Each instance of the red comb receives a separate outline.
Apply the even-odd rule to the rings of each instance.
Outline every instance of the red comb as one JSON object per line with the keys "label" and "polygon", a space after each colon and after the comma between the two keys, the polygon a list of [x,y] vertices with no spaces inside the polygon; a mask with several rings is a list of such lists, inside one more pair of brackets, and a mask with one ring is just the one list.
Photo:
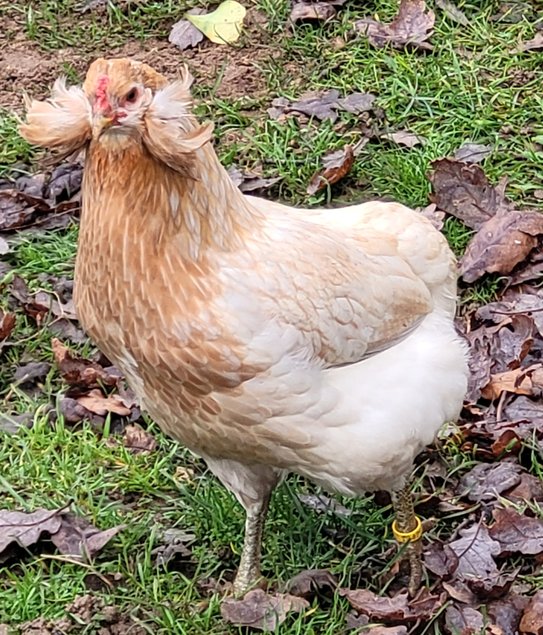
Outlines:
{"label": "red comb", "polygon": [[95,95],[95,105],[98,109],[103,110],[109,110],[109,104],[106,92],[109,81],[108,77],[104,75],[98,78],[98,80]]}

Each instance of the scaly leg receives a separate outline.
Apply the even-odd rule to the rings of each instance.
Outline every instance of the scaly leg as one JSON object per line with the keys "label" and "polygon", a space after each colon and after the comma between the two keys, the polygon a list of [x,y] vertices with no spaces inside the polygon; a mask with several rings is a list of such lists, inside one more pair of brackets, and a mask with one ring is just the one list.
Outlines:
{"label": "scaly leg", "polygon": [[408,588],[410,596],[414,596],[420,586],[422,579],[422,564],[421,560],[422,550],[422,544],[421,540],[423,532],[421,520],[415,515],[412,495],[409,482],[399,490],[392,492],[392,497],[396,518],[392,527],[393,533],[396,539],[400,543],[408,543],[406,553],[410,569],[410,578]]}
{"label": "scaly leg", "polygon": [[246,509],[246,517],[244,543],[241,555],[239,567],[234,582],[234,595],[241,596],[257,584],[261,577],[260,568],[260,564],[262,540],[262,535],[269,504],[270,496],[268,495]]}

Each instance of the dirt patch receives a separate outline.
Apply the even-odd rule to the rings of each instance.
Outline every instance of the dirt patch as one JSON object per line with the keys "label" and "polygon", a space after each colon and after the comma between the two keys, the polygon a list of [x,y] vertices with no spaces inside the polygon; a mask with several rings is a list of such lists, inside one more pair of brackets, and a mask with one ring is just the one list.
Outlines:
{"label": "dirt patch", "polygon": [[0,52],[0,108],[21,112],[23,108],[23,92],[40,99],[46,97],[54,80],[68,69],[75,71],[82,79],[89,64],[98,56],[118,57],[127,56],[147,63],[168,77],[176,77],[185,62],[195,77],[197,83],[215,96],[227,99],[241,97],[259,97],[266,93],[266,79],[263,71],[271,60],[278,58],[281,54],[279,49],[269,44],[269,35],[265,30],[265,16],[253,10],[248,13],[247,28],[241,46],[222,46],[205,41],[195,49],[180,51],[165,39],[151,38],[141,42],[132,40],[119,47],[109,47],[104,50],[97,49],[91,52],[69,48],[51,52],[42,50],[36,43],[29,40],[21,33],[15,34]]}

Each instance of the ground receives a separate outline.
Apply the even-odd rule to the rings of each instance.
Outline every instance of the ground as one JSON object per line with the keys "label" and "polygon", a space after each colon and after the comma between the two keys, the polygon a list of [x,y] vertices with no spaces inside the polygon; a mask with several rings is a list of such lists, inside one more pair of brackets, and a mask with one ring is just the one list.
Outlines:
{"label": "ground", "polygon": [[[182,52],[166,39],[173,23],[198,2],[153,1],[96,3],[83,12],[83,3],[67,0],[40,0],[32,3],[0,1],[0,175],[13,177],[42,170],[45,158],[28,147],[17,134],[17,117],[23,114],[23,93],[44,99],[54,79],[64,73],[72,83],[81,80],[90,61],[99,56],[128,56],[145,61],[172,78],[186,62],[194,76],[198,116],[215,121],[218,153],[225,164],[280,180],[263,194],[295,205],[335,205],[378,198],[397,200],[414,207],[426,207],[431,187],[428,175],[433,160],[452,155],[467,141],[492,146],[482,165],[491,182],[507,176],[507,192],[512,201],[534,209],[542,208],[543,130],[541,52],[516,53],[518,45],[534,37],[540,25],[534,3],[459,0],[467,24],[456,22],[438,1],[432,49],[373,47],[352,29],[356,20],[370,16],[389,22],[398,10],[396,0],[346,1],[329,21],[289,24],[290,3],[286,0],[244,0],[249,12],[241,41],[230,47],[205,42]],[[97,359],[93,345],[79,334],[56,331],[43,312],[29,309],[28,294],[43,288],[69,300],[66,281],[72,278],[78,226],[75,221],[59,229],[7,233],[10,249],[0,270],[1,308],[16,315],[16,326],[1,350],[0,389],[6,414],[27,416],[18,432],[0,424],[1,508],[23,510],[68,508],[101,528],[124,527],[88,562],[58,554],[50,543],[41,541],[3,563],[0,549],[0,621],[21,633],[236,633],[219,614],[221,583],[232,579],[241,548],[243,515],[235,500],[206,472],[204,464],[164,436],[150,420],[130,412],[159,444],[142,452],[126,443],[125,419],[98,416],[74,423],[66,416],[66,382],[53,361],[52,336],[62,337],[78,356]],[[385,495],[325,505],[312,484],[292,477],[274,494],[266,535],[263,571],[277,589],[305,568],[327,568],[342,586],[384,593],[395,585],[396,553],[390,532],[391,508]],[[476,444],[459,446],[450,440],[421,457],[415,480],[423,511],[440,517],[427,540],[449,539],[482,505],[451,505],[447,512],[436,505],[480,459]],[[343,97],[357,91],[376,94],[375,109],[360,116],[342,111],[335,122],[293,117],[276,120],[267,112],[276,97],[297,100],[307,91],[337,89]],[[342,633],[351,607],[342,594],[324,595],[307,612],[290,616],[277,633]],[[368,137],[347,177],[334,186],[309,196],[305,189],[325,154]],[[504,279],[492,274],[470,285],[461,282],[461,315],[495,299],[504,289]],[[475,230],[449,215],[443,229],[454,251],[460,257]],[[523,440],[519,463],[539,479],[542,460],[538,444]],[[410,149],[383,137],[382,133],[406,130],[425,140]],[[172,527],[184,533],[183,546],[167,564],[158,557],[170,542]],[[34,361],[50,364],[30,382],[14,380],[17,370]],[[543,586],[540,569],[527,567],[519,579],[531,594]],[[413,632],[442,633],[441,612],[422,624],[410,623]],[[13,279],[22,279],[28,288],[14,300]]]}

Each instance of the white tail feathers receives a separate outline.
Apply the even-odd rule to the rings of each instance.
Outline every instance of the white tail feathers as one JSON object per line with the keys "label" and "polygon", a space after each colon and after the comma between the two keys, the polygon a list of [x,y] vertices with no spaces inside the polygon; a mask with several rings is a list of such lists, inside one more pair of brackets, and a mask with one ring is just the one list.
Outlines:
{"label": "white tail feathers", "polygon": [[45,101],[31,100],[25,96],[25,104],[27,108],[26,123],[21,124],[20,129],[21,135],[32,144],[46,148],[63,148],[67,152],[71,152],[81,148],[91,137],[91,107],[85,94],[80,87],[67,87],[65,78],[60,78],[55,81],[51,98]]}

